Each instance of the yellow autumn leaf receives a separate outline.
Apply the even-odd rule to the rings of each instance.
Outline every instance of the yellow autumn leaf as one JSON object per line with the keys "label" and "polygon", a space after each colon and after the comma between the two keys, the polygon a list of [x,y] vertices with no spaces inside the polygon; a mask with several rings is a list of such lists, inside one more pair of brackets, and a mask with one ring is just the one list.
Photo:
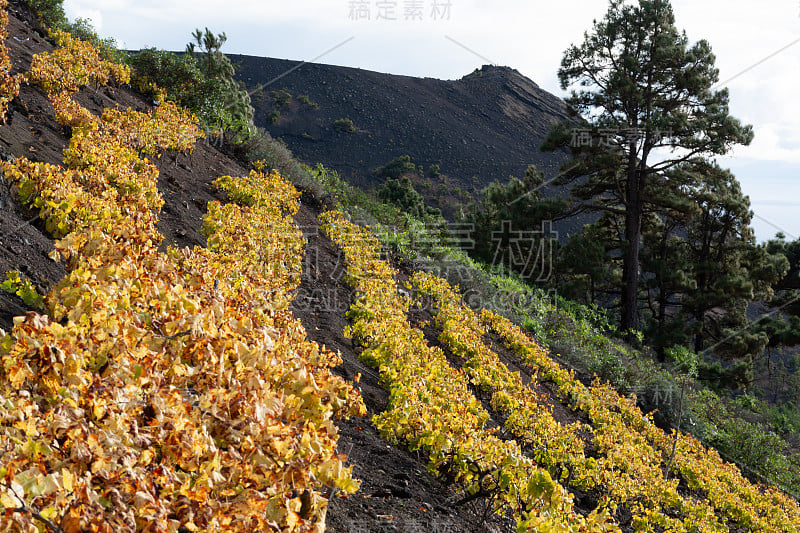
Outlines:
{"label": "yellow autumn leaf", "polygon": [[21,502],[14,496],[9,491],[5,491],[0,494],[0,504],[7,509],[13,509],[19,507]]}

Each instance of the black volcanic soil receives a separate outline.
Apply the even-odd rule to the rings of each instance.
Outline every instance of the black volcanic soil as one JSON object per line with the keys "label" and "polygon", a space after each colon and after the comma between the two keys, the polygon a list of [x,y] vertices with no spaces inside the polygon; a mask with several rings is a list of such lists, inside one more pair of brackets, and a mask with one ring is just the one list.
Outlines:
{"label": "black volcanic soil", "polygon": [[[409,155],[414,163],[427,167],[439,163],[442,172],[452,180],[450,184],[472,194],[493,180],[506,181],[510,175],[521,177],[529,164],[535,164],[549,177],[555,175],[566,156],[565,152],[541,153],[539,148],[552,125],[568,118],[565,103],[510,67],[485,66],[459,80],[450,81],[385,74],[353,68],[231,54],[231,59],[238,68],[237,76],[252,92],[256,124],[266,128],[272,136],[282,138],[298,158],[312,164],[320,162],[336,170],[353,184],[375,185],[374,170],[401,155]],[[279,110],[280,118],[274,123],[269,123],[266,116],[276,109],[270,92],[285,89],[293,96],[287,107]],[[353,134],[337,132],[332,123],[340,118],[350,118],[357,129]],[[302,94],[319,107],[314,109],[298,100]]]}

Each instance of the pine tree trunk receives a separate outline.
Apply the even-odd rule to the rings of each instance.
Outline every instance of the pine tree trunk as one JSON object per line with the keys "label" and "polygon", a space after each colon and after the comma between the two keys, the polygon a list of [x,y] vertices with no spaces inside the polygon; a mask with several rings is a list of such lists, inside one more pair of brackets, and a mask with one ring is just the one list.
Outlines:
{"label": "pine tree trunk", "polygon": [[625,224],[625,236],[627,243],[627,248],[624,252],[623,261],[623,287],[621,301],[621,326],[623,331],[638,330],[639,325],[638,308],[639,262],[639,254],[641,238],[642,213],[643,209],[641,196],[640,181],[634,161],[629,165],[627,180]]}

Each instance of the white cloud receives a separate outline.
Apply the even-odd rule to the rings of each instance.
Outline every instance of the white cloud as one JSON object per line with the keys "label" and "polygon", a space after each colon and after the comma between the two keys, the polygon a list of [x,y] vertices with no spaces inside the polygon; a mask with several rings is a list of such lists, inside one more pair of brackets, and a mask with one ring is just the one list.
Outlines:
{"label": "white cloud", "polygon": [[744,147],[737,147],[733,154],[737,157],[759,161],[768,161],[785,162],[795,164],[800,164],[800,129],[797,125],[786,122],[779,123],[766,123],[756,127],[754,139],[750,146]]}
{"label": "white cloud", "polygon": [[75,0],[66,0],[64,4],[65,9],[69,14],[70,19],[74,20],[78,18],[90,19],[94,28],[100,33],[103,29],[103,13],[100,9],[92,8],[88,6],[76,5]]}

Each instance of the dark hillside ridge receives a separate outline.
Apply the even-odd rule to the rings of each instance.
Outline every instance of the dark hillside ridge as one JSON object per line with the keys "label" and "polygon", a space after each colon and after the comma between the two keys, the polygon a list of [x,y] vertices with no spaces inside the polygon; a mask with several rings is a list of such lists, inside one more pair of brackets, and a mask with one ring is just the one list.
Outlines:
{"label": "dark hillside ridge", "polygon": [[[458,80],[451,81],[386,74],[346,67],[240,55],[229,55],[238,70],[236,76],[251,90],[264,85],[263,93],[253,92],[256,124],[267,129],[273,137],[282,138],[299,159],[312,163],[320,162],[336,170],[351,183],[363,186],[376,185],[373,170],[402,155],[409,155],[414,163],[428,167],[433,164],[440,165],[441,173],[451,178],[450,183],[472,194],[493,180],[506,181],[510,175],[522,177],[529,164],[535,164],[549,177],[554,176],[567,154],[563,152],[543,153],[538,150],[553,124],[568,119],[566,104],[512,68],[485,66]],[[285,107],[275,106],[271,92],[285,90],[293,97]],[[350,118],[356,128],[354,133],[337,132],[333,121]],[[268,115],[277,110],[281,116],[271,124]],[[299,101],[301,95],[306,95],[313,105]],[[560,195],[562,191],[549,191],[548,195]]]}

